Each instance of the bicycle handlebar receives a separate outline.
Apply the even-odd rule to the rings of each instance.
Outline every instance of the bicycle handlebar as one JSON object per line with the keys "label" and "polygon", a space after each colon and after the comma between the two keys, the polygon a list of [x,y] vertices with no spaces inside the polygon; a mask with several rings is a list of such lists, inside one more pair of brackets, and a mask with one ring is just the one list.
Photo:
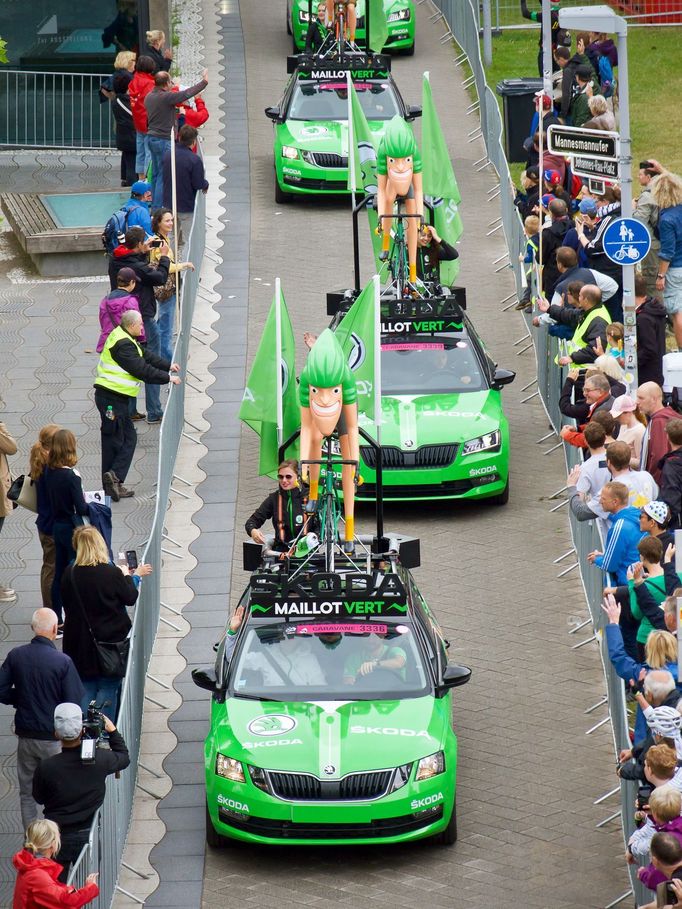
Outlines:
{"label": "bicycle handlebar", "polygon": [[415,214],[399,213],[397,214],[379,214],[378,216],[379,220],[386,218],[399,220],[404,219],[414,218],[418,218],[424,221],[424,216],[421,214]]}
{"label": "bicycle handlebar", "polygon": [[357,467],[359,466],[359,461],[347,459],[331,459],[327,460],[302,460],[299,462],[301,466],[306,465],[334,466],[339,465],[349,465]]}

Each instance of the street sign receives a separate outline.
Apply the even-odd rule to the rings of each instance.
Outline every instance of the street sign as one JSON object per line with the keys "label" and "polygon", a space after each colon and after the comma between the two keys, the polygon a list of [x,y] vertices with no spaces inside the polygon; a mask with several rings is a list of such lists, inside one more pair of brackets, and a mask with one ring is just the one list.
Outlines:
{"label": "street sign", "polygon": [[617,160],[619,156],[619,134],[615,132],[585,129],[552,124],[548,129],[548,149],[550,153],[562,155],[575,155],[606,160]]}
{"label": "street sign", "polygon": [[604,195],[606,187],[605,182],[602,180],[592,178],[588,178],[588,190],[591,194],[595,195],[600,196]]}
{"label": "street sign", "polygon": [[617,161],[600,159],[582,156],[571,156],[571,168],[574,173],[579,176],[588,178],[593,177],[603,180],[616,181],[619,179],[619,165]]}
{"label": "street sign", "polygon": [[610,223],[603,234],[603,248],[606,255],[611,261],[621,265],[634,265],[644,259],[651,247],[651,237],[647,228],[644,224],[633,218],[618,218]]}

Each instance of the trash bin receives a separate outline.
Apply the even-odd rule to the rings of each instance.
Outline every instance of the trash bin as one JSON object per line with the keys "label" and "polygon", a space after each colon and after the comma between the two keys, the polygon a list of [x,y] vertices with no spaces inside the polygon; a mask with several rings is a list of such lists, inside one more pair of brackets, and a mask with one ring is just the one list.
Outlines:
{"label": "trash bin", "polygon": [[496,85],[496,91],[503,99],[503,111],[505,142],[505,154],[509,162],[523,162],[527,161],[527,155],[523,147],[524,140],[529,136],[531,124],[535,110],[534,105],[534,95],[543,88],[543,80],[536,77],[525,77],[502,80]]}

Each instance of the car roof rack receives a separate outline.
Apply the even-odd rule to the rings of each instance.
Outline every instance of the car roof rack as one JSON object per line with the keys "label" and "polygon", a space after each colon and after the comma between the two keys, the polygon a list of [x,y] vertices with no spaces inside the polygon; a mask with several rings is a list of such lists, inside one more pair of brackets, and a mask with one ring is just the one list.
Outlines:
{"label": "car roof rack", "polygon": [[391,59],[389,55],[370,52],[352,52],[348,51],[341,57],[327,57],[321,58],[316,55],[305,53],[287,56],[287,73],[291,74],[299,70],[299,78],[307,76],[312,79],[323,79],[346,78],[346,73],[351,72],[351,78],[362,79],[385,78],[391,70]]}

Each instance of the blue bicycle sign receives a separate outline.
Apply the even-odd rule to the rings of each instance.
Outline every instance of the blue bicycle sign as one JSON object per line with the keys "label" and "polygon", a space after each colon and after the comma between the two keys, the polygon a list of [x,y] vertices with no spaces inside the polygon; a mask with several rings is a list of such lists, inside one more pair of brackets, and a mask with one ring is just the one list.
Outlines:
{"label": "blue bicycle sign", "polygon": [[646,226],[633,218],[619,218],[609,224],[603,235],[603,246],[606,256],[612,261],[620,265],[630,264],[634,265],[644,259],[651,247],[651,237]]}

